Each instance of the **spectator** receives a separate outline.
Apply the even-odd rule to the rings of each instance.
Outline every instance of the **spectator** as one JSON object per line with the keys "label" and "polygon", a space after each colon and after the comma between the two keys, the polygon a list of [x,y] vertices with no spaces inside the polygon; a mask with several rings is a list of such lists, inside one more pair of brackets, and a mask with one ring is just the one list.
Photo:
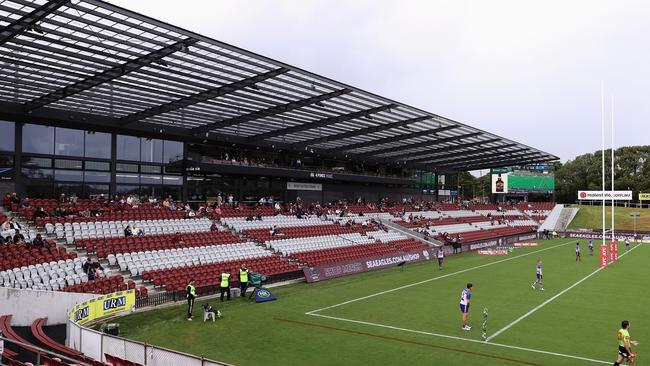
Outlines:
{"label": "spectator", "polygon": [[11,218],[9,216],[2,224],[0,227],[0,230],[3,232],[13,229],[12,228]]}
{"label": "spectator", "polygon": [[91,267],[91,259],[89,258],[88,257],[82,266],[82,270],[83,268],[84,273],[89,274],[89,271]]}
{"label": "spectator", "polygon": [[45,248],[50,246],[46,243],[46,241],[42,238],[41,234],[37,234],[35,238],[32,240],[32,244],[34,247],[41,248]]}
{"label": "spectator", "polygon": [[90,281],[94,281],[97,277],[96,272],[94,268],[89,268],[87,275],[88,275],[88,280]]}
{"label": "spectator", "polygon": [[212,232],[217,232],[218,230],[218,228],[216,222],[213,221],[211,225],[210,230]]}
{"label": "spectator", "polygon": [[95,272],[95,277],[98,278],[103,276],[103,273],[104,269],[98,261],[97,258],[93,258],[90,264],[90,268]]}
{"label": "spectator", "polygon": [[124,229],[124,236],[126,237],[133,236],[133,231],[130,225],[126,225],[128,226]]}
{"label": "spectator", "polygon": [[24,236],[20,233],[16,233],[13,238],[13,243],[17,245],[25,245],[25,240]]}
{"label": "spectator", "polygon": [[19,204],[21,200],[20,199],[14,191],[11,196],[11,198],[10,202],[17,205]]}
{"label": "spectator", "polygon": [[42,208],[44,207],[40,207],[35,211],[34,216],[37,218],[43,218],[48,216],[47,212]]}

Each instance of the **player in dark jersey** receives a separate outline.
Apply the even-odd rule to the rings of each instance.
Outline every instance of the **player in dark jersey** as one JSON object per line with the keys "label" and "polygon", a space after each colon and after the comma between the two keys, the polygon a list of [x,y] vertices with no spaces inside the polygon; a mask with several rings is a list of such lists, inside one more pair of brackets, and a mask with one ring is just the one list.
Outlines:
{"label": "player in dark jersey", "polygon": [[591,239],[590,238],[588,246],[589,248],[589,255],[592,256],[593,256],[593,250],[594,252],[593,245],[593,240]]}

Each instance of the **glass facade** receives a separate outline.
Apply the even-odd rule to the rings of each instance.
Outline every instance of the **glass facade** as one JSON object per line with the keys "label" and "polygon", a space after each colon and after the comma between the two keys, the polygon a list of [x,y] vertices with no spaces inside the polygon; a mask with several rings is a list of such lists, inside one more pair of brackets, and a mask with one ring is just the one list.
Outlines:
{"label": "glass facade", "polygon": [[12,122],[4,121],[0,121],[0,151],[6,151],[13,152],[15,149],[15,124]]}
{"label": "glass facade", "polygon": [[157,163],[163,163],[163,141],[156,139],[140,138],[140,147],[141,151],[140,156],[140,161],[144,162]]}
{"label": "glass facade", "polygon": [[[184,144],[182,142],[75,129],[31,124],[23,124],[0,120],[0,180],[19,180],[27,196],[48,198],[63,193],[74,193],[81,197],[88,197],[100,194],[122,194],[126,192],[139,194],[154,195],[159,197],[171,195],[176,199],[181,199],[183,180],[182,175],[164,175],[166,163],[183,159]],[[17,134],[22,136],[22,151],[16,151],[15,139]],[[20,167],[14,165],[20,155]],[[116,173],[111,172],[113,166]]]}
{"label": "glass facade", "polygon": [[140,161],[140,138],[133,136],[118,135],[117,138],[116,155],[118,160]]}
{"label": "glass facade", "polygon": [[76,156],[80,157],[84,156],[84,131],[57,127],[55,130],[55,155],[70,156]]}
{"label": "glass facade", "polygon": [[22,132],[22,153],[31,153],[53,155],[54,153],[54,136],[55,128],[53,127],[29,124],[24,124]]}
{"label": "glass facade", "polygon": [[164,141],[163,159],[163,163],[169,163],[183,159],[183,143],[176,141],[168,141]]}
{"label": "glass facade", "polygon": [[91,158],[110,159],[112,150],[111,147],[111,134],[107,133],[103,133],[90,131],[85,131],[85,152],[84,156]]}

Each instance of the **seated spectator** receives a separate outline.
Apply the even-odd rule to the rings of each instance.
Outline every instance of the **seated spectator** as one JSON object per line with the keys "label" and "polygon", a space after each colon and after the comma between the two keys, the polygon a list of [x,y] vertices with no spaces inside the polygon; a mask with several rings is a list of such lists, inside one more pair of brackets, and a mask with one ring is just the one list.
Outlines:
{"label": "seated spectator", "polygon": [[82,270],[83,268],[84,273],[89,274],[89,271],[91,267],[91,259],[89,258],[88,257],[82,266]]}
{"label": "seated spectator", "polygon": [[94,281],[97,278],[95,269],[91,268],[90,267],[87,273],[89,282],[90,281]]}
{"label": "seated spectator", "polygon": [[253,216],[249,214],[250,215],[247,215],[245,220],[248,221],[252,221],[254,220]]}
{"label": "seated spectator", "polygon": [[124,229],[124,233],[125,237],[134,236],[133,231],[130,225],[126,225],[128,226]]}
{"label": "seated spectator", "polygon": [[42,238],[41,234],[37,234],[35,238],[32,241],[32,246],[39,248],[45,248],[49,247],[49,244]]}
{"label": "seated spectator", "polygon": [[11,196],[10,202],[17,205],[20,204],[20,199],[14,191]]}
{"label": "seated spectator", "polygon": [[257,213],[255,219],[255,220],[260,221],[262,221],[262,217],[260,213]]}
{"label": "seated spectator", "polygon": [[145,234],[144,230],[142,228],[134,227],[132,231],[134,236],[144,236]]}
{"label": "seated spectator", "polygon": [[34,217],[39,218],[44,218],[48,216],[47,212],[42,208],[44,207],[40,207],[35,211],[34,216]]}
{"label": "seated spectator", "polygon": [[2,224],[0,227],[0,230],[4,232],[5,231],[11,230],[12,228],[11,218],[9,216]]}
{"label": "seated spectator", "polygon": [[20,233],[16,233],[13,238],[13,243],[19,245],[25,245],[25,240],[24,236]]}
{"label": "seated spectator", "polygon": [[95,271],[95,277],[98,278],[103,277],[103,273],[104,269],[98,261],[97,258],[93,258],[90,264],[90,268]]}

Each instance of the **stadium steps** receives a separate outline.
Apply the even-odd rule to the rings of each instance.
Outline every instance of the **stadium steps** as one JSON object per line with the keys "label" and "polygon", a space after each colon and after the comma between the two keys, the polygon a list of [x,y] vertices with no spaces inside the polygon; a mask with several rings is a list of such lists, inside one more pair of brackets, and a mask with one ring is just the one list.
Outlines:
{"label": "stadium steps", "polygon": [[556,230],[556,226],[559,220],[561,219],[564,208],[564,205],[560,204],[556,204],[544,221],[538,229],[538,232],[542,232],[545,230],[552,231]]}
{"label": "stadium steps", "polygon": [[575,217],[580,208],[563,208],[559,218],[554,226],[553,230],[558,231],[565,231],[568,226]]}
{"label": "stadium steps", "polygon": [[389,220],[378,220],[383,224],[391,229],[400,233],[407,236],[407,237],[415,239],[424,243],[430,246],[437,247],[444,245],[440,241],[431,238],[426,240],[423,235],[412,230],[403,227]]}

